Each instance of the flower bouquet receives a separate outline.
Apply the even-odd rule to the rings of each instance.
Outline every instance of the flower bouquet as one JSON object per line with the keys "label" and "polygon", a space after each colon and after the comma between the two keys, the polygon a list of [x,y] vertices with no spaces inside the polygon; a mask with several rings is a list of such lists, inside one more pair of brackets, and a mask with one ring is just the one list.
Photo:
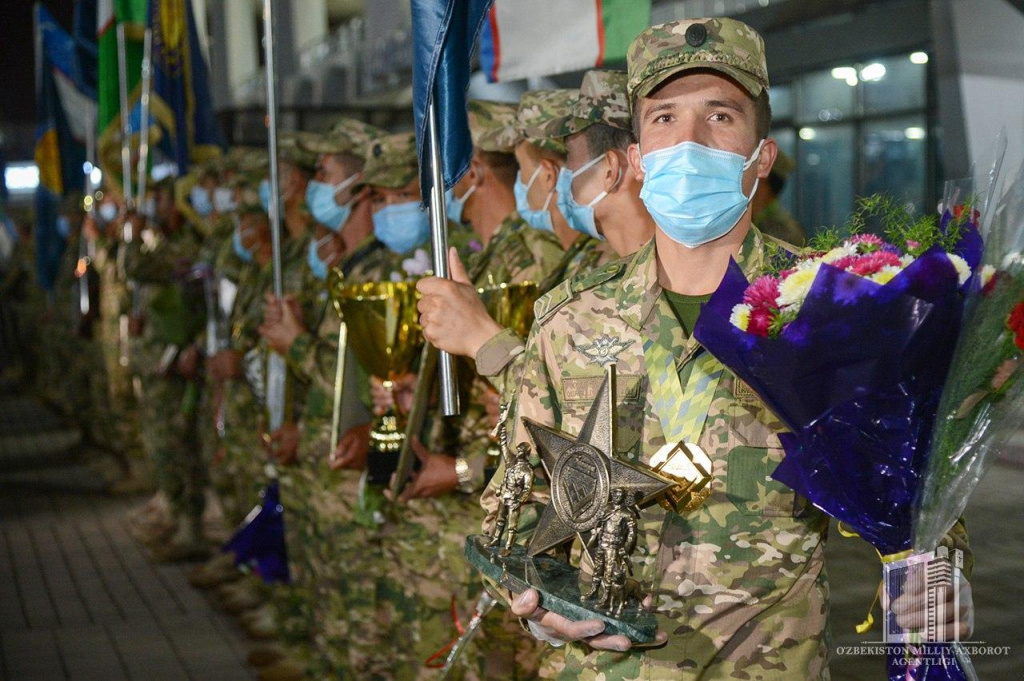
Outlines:
{"label": "flower bouquet", "polygon": [[[967,206],[953,206],[940,217],[915,217],[893,199],[878,196],[864,199],[844,229],[823,231],[801,256],[770,248],[768,272],[751,283],[733,262],[719,288],[706,305],[695,328],[695,337],[720,361],[755,391],[792,432],[780,435],[787,456],[771,475],[856,532],[886,557],[908,552],[913,542],[913,512],[928,455],[932,426],[961,325],[965,295],[973,284],[982,253],[978,212]],[[952,648],[939,646],[943,675],[918,675],[912,678],[966,678],[970,662],[956,659]],[[866,232],[871,222],[879,222],[878,235]]]}
{"label": "flower bouquet", "polygon": [[1009,190],[993,211],[994,225],[989,231],[976,287],[971,291],[965,314],[965,322],[939,406],[932,443],[932,451],[925,475],[915,528],[914,549],[927,550],[936,545],[947,527],[963,512],[970,494],[1013,431],[1024,419],[1024,381],[1019,380],[1024,366],[1024,170],[1022,166]]}

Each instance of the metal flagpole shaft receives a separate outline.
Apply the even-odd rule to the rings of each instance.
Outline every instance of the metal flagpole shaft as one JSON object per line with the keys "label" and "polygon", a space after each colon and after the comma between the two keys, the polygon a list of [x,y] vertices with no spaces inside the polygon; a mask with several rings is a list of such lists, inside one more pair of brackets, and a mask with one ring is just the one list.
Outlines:
{"label": "metal flagpole shaft", "polygon": [[[435,276],[449,278],[448,261],[448,244],[447,221],[442,162],[440,149],[439,128],[435,101],[432,95],[428,108],[429,148],[430,153],[431,175],[430,209],[432,258]],[[459,397],[453,358],[448,352],[440,351],[438,359],[438,374],[442,410],[445,417],[460,413]]]}
{"label": "metal flagpole shaft", "polygon": [[332,456],[338,445],[340,432],[340,422],[343,392],[345,378],[347,346],[347,325],[343,320],[339,327],[337,360],[335,382],[335,388],[333,397],[329,455]]}
{"label": "metal flagpole shaft", "polygon": [[122,178],[125,207],[130,210],[134,206],[131,171],[131,127],[128,97],[126,41],[124,23],[118,22],[116,29],[118,67],[119,87],[119,97],[122,131],[122,147],[121,151],[122,163]]}
{"label": "metal flagpole shaft", "polygon": [[[283,284],[281,246],[281,196],[278,163],[278,115],[276,93],[276,80],[274,0],[263,0],[264,45],[267,85],[267,115],[271,197],[269,214],[272,240],[272,269],[274,294],[283,305]],[[276,352],[271,352],[267,360],[266,396],[270,430],[273,431],[281,427],[285,419],[286,381],[286,370],[284,358]]]}
{"label": "metal flagpole shaft", "polygon": [[139,149],[137,193],[140,201],[144,200],[147,188],[149,151],[149,127],[150,101],[152,78],[152,28],[146,28],[144,35],[143,57],[141,64],[141,114],[140,145]]}
{"label": "metal flagpole shaft", "polygon": [[276,71],[274,41],[274,0],[263,0],[264,46],[267,83],[268,133],[269,146],[271,197],[269,216],[271,225],[274,293],[279,299],[283,296],[283,287],[281,267],[281,199],[278,166],[278,140],[276,86]]}

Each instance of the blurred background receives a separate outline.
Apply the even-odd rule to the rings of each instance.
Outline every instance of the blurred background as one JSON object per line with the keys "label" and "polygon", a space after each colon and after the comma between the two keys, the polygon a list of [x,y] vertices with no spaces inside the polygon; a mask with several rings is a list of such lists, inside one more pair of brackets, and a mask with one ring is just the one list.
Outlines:
{"label": "blurred background", "polygon": [[[1016,167],[1024,152],[1024,0],[650,0],[650,23],[710,15],[734,15],[760,31],[766,39],[776,140],[797,162],[781,198],[785,207],[810,231],[844,221],[857,197],[884,189],[923,210],[931,210],[942,197],[943,180],[968,176],[973,161],[984,157],[1000,128],[1008,129],[1008,167]],[[408,0],[297,0],[279,4],[278,54],[284,129],[321,130],[339,113],[353,114],[389,128],[411,126],[411,44]],[[263,143],[265,83],[261,46],[262,32],[261,0],[193,0],[201,41],[209,59],[214,103],[230,143]],[[34,178],[32,164],[35,129],[33,85],[32,7],[28,2],[4,3],[0,65],[5,91],[0,107],[7,185],[13,203],[31,198]],[[479,70],[473,78],[471,95],[512,100],[525,90],[553,85],[578,86],[580,71],[491,84]],[[75,0],[46,0],[45,6],[69,29]],[[625,68],[621,62],[609,61],[604,66]]]}

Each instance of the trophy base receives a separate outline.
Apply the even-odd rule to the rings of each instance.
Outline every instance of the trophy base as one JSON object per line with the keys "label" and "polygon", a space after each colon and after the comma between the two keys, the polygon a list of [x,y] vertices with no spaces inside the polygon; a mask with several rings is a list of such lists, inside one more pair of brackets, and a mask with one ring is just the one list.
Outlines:
{"label": "trophy base", "polygon": [[555,558],[545,555],[530,557],[523,546],[514,546],[508,555],[503,555],[503,545],[489,547],[490,537],[474,535],[466,538],[465,554],[468,561],[486,577],[517,594],[531,587],[540,593],[540,606],[575,621],[598,619],[605,623],[605,633],[625,636],[635,643],[646,644],[654,641],[657,629],[656,616],[644,609],[635,601],[626,605],[620,614],[614,615],[597,608],[583,599],[579,585],[579,570]]}
{"label": "trophy base", "polygon": [[367,459],[367,482],[373,485],[386,486],[390,484],[390,479],[397,469],[400,455],[399,451],[377,451],[371,447]]}

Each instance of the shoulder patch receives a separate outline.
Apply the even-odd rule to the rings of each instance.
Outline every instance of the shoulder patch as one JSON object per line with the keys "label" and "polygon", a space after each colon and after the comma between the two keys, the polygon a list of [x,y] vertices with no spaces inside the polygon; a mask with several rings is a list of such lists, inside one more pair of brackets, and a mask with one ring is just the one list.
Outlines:
{"label": "shoulder patch", "polygon": [[615,262],[597,268],[586,273],[575,277],[571,280],[571,288],[573,293],[581,292],[598,286],[605,283],[620,274],[626,266],[620,262]]}
{"label": "shoulder patch", "polygon": [[572,299],[573,295],[570,280],[565,280],[542,296],[538,298],[534,305],[535,318],[538,323],[544,323],[548,319],[561,307]]}

